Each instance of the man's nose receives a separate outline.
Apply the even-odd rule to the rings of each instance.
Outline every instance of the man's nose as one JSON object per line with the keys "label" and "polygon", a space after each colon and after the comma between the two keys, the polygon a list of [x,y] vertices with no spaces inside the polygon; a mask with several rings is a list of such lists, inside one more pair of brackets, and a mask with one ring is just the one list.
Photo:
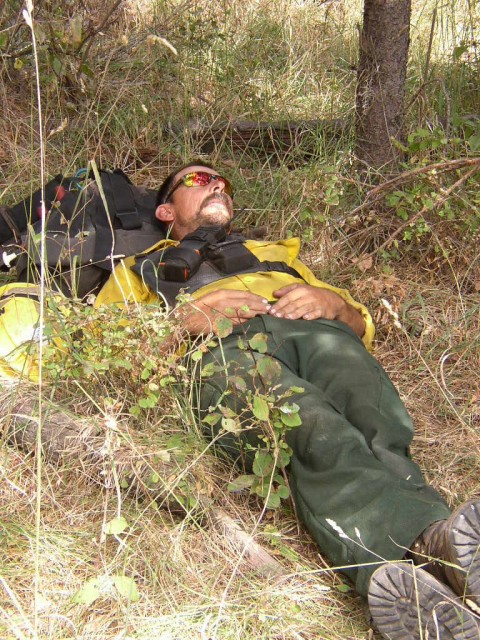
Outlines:
{"label": "man's nose", "polygon": [[218,191],[223,192],[225,188],[225,182],[220,178],[215,178],[217,179],[212,179],[210,184],[211,186],[211,190],[214,192]]}

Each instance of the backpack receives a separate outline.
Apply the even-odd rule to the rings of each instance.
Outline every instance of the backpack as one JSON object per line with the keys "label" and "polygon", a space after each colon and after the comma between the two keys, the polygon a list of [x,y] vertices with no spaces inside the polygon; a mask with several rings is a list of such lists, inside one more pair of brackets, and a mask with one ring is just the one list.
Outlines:
{"label": "backpack", "polygon": [[[97,293],[121,258],[140,253],[165,237],[164,229],[154,216],[156,194],[154,190],[135,186],[120,169],[112,171],[99,170],[100,186],[86,170],[82,170],[72,177],[57,176],[44,186],[46,219],[45,226],[45,244],[46,266],[51,277],[50,286],[54,286],[66,296],[82,298],[92,293]],[[41,189],[12,207],[0,207],[0,269],[7,271],[15,264],[17,282],[38,283],[41,265],[40,244],[42,222]]]}

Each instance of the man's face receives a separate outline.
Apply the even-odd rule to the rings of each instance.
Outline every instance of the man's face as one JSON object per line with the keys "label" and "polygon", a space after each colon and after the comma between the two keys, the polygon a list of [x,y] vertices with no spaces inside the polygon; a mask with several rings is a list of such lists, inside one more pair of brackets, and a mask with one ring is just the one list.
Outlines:
{"label": "man's face", "polygon": [[[170,202],[158,207],[156,213],[157,218],[171,224],[171,236],[175,239],[181,239],[186,235],[201,226],[214,225],[227,225],[233,217],[233,205],[231,197],[224,192],[225,184],[220,180],[213,180],[206,185],[189,187],[181,183],[175,190],[171,197]],[[193,165],[182,170],[175,176],[174,185],[184,176],[194,171],[201,171],[213,175],[218,175],[216,171],[207,167]]]}

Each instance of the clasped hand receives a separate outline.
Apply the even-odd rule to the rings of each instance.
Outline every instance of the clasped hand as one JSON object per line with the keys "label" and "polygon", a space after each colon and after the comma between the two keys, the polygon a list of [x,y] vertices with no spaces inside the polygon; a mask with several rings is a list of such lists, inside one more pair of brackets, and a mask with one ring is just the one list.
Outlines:
{"label": "clasped hand", "polygon": [[293,284],[277,290],[272,293],[278,300],[273,303],[258,295],[248,291],[242,291],[222,289],[206,294],[179,310],[182,315],[182,321],[186,330],[193,335],[198,335],[215,330],[215,320],[219,317],[229,317],[234,324],[240,324],[258,315],[267,314],[280,318],[312,320],[322,318],[331,320],[340,319],[347,323],[360,335],[360,324],[352,326],[349,316],[352,312],[358,316],[363,328],[363,320],[359,314],[338,295],[332,291],[305,284]]}

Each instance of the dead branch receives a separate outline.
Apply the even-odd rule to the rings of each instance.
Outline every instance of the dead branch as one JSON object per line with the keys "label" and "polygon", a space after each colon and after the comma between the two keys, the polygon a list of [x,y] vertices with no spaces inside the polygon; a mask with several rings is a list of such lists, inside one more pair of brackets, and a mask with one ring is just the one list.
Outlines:
{"label": "dead branch", "polygon": [[464,174],[439,197],[432,207],[425,205],[416,213],[410,218],[402,224],[378,247],[366,257],[371,256],[385,248],[391,245],[394,239],[406,228],[410,226],[427,213],[436,211],[440,208],[453,192],[457,189],[473,175],[480,170],[480,166],[475,166]]}
{"label": "dead branch", "polygon": [[275,577],[283,575],[287,573],[284,567],[277,561],[260,545],[256,542],[252,536],[243,530],[241,526],[222,509],[213,509],[211,514],[213,522],[226,541],[230,544],[235,552],[243,556],[250,566],[258,571],[263,575],[271,577]]}
{"label": "dead branch", "polygon": [[480,157],[464,158],[436,163],[404,172],[375,187],[368,192],[363,203],[351,211],[349,215],[354,216],[364,209],[371,206],[383,196],[383,194],[408,182],[420,175],[435,172],[442,172],[458,170],[468,166],[478,167],[480,164]]}
{"label": "dead branch", "polygon": [[[42,403],[42,418],[40,422],[37,400],[28,386],[26,390],[17,388],[0,399],[0,404],[4,418],[6,440],[29,453],[36,451],[38,430],[41,426],[42,454],[50,461],[57,464],[69,464],[73,461],[80,466],[90,480],[104,487],[121,486],[128,484],[128,493],[156,501],[160,506],[174,512],[186,511],[175,488],[175,478],[185,477],[185,470],[174,461],[161,458],[165,452],[152,450],[149,446],[135,443],[135,434],[124,427],[110,426],[104,418],[81,418],[72,415],[62,408],[47,402]],[[277,576],[287,573],[283,567],[236,522],[221,508],[200,497],[199,506],[209,516],[209,521],[220,534],[226,545],[246,561],[249,566],[264,575]],[[201,482],[200,476],[194,482]]]}

